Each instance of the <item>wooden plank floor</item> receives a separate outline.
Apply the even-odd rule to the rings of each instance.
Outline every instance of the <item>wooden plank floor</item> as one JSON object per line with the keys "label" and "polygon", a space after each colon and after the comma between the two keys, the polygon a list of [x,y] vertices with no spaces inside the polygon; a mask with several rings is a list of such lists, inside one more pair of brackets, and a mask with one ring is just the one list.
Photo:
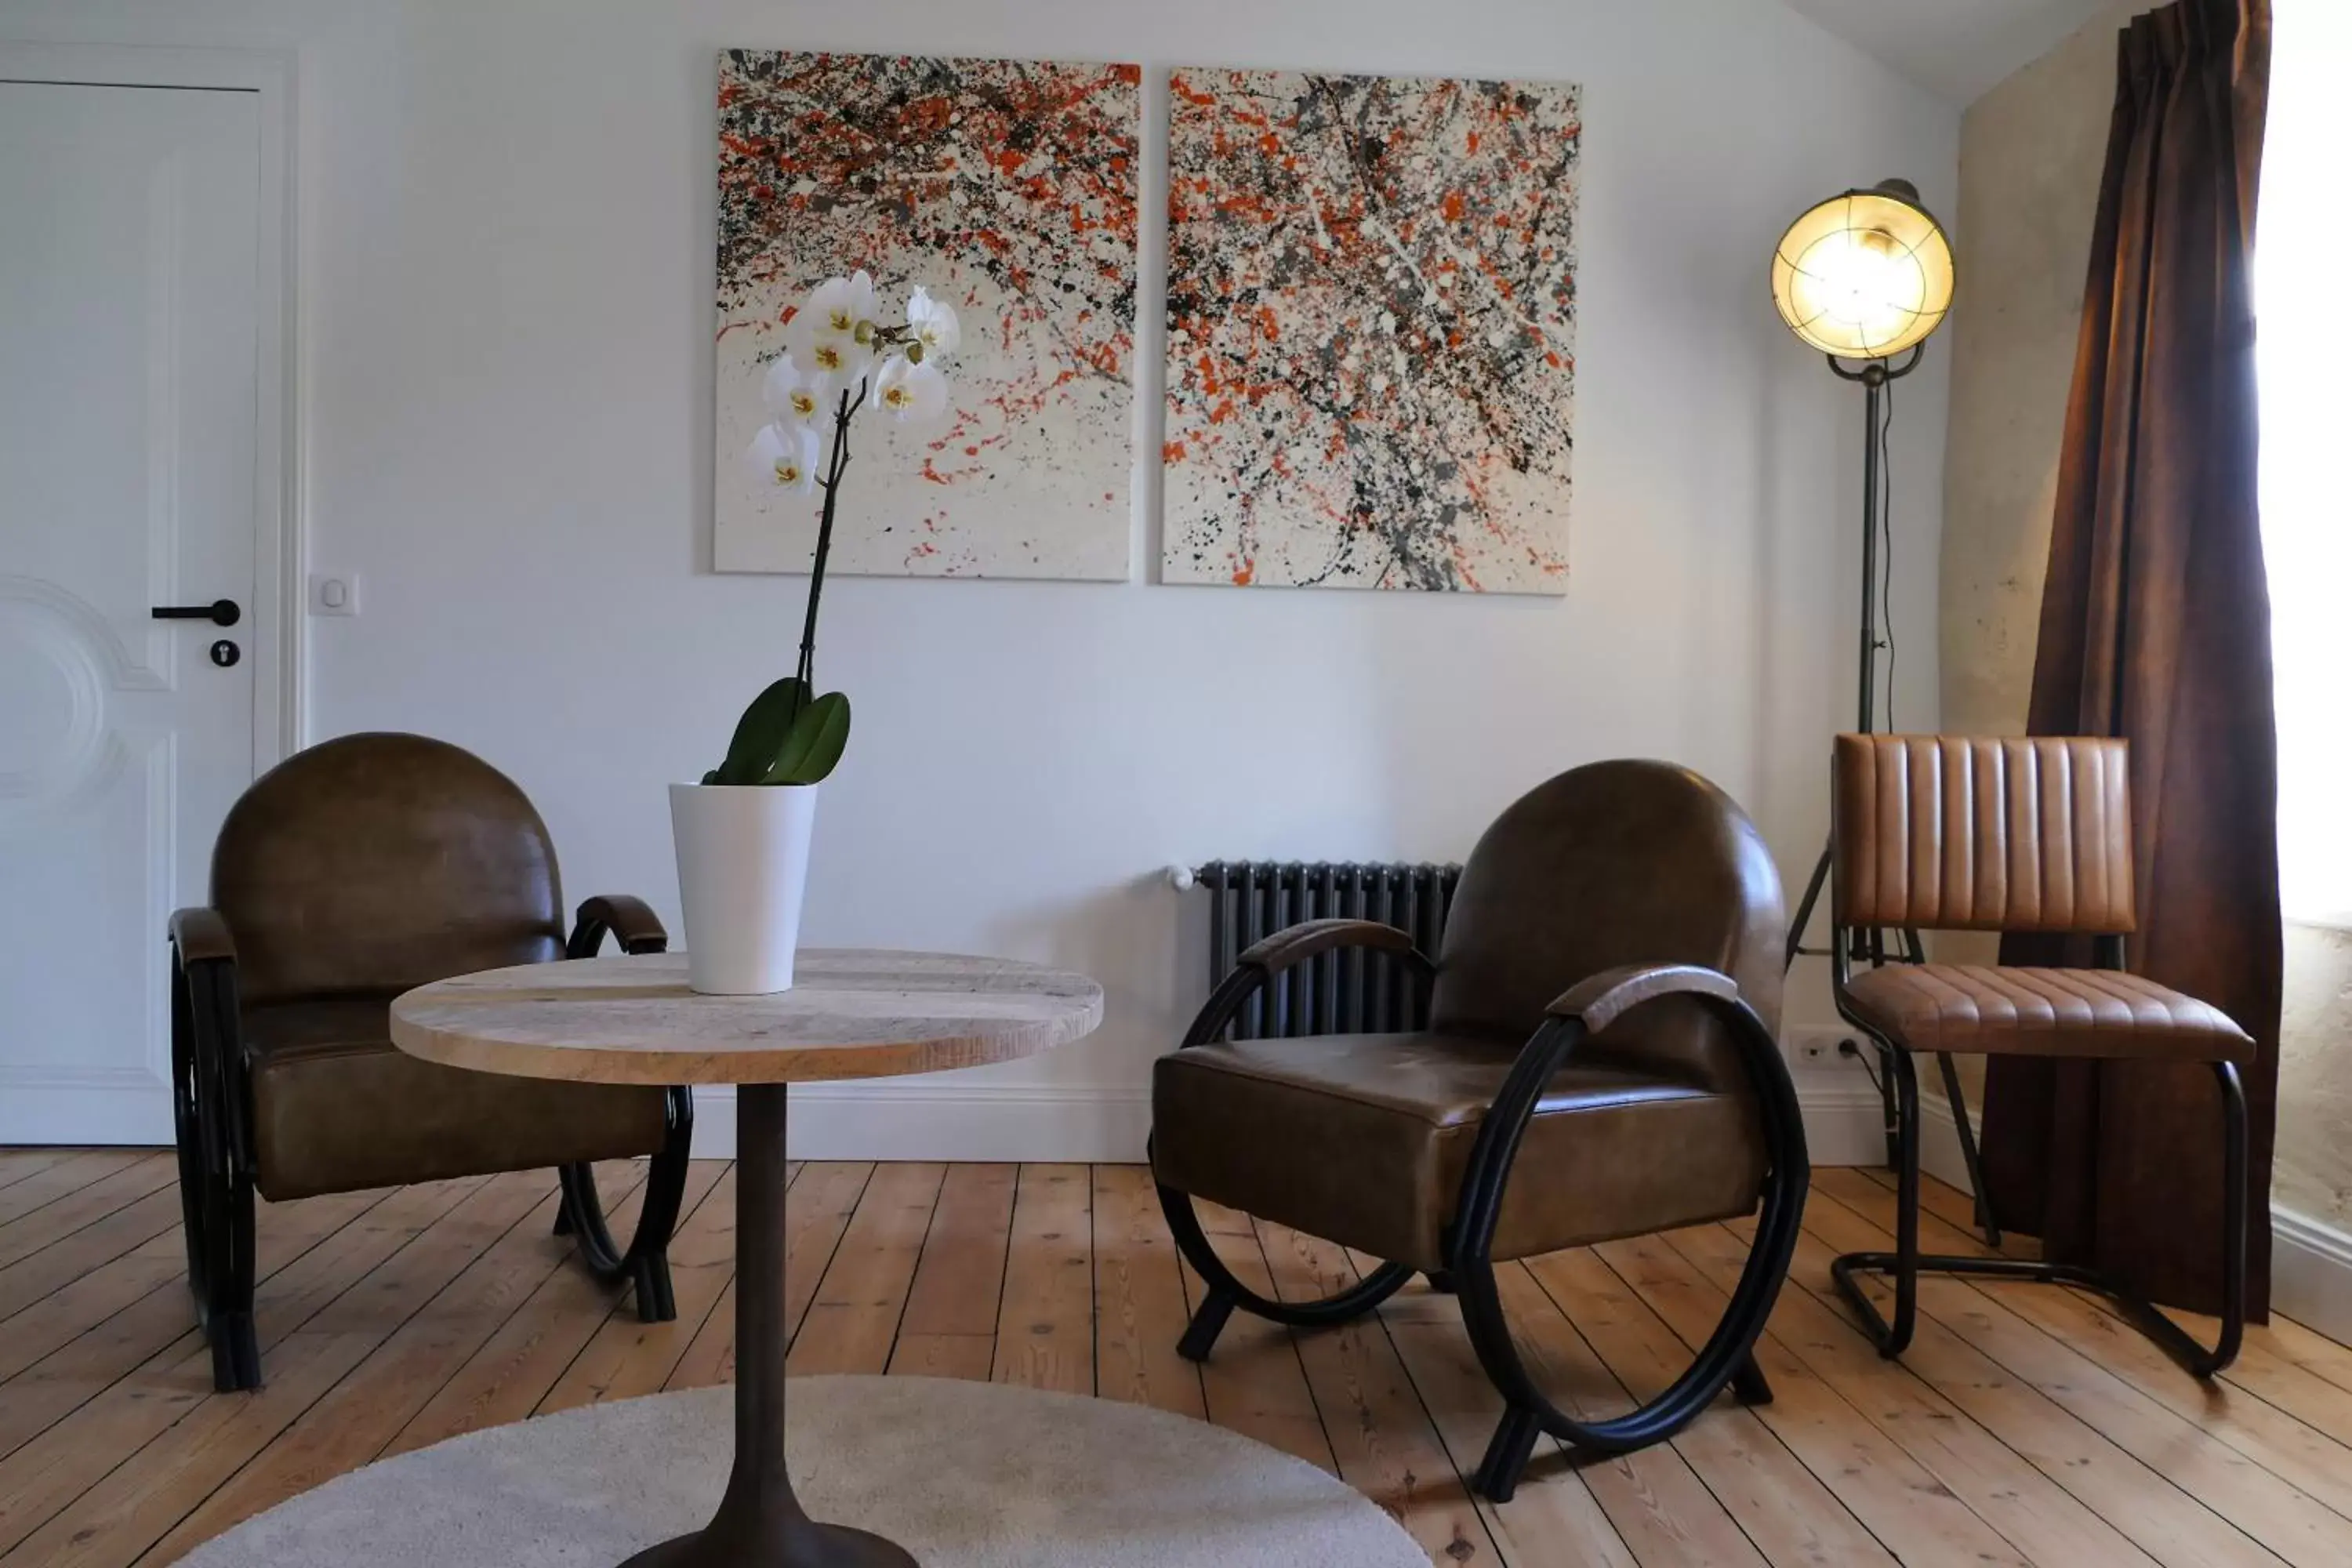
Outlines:
{"label": "wooden plank floor", "polygon": [[[1759,1352],[1779,1398],[1753,1410],[1722,1403],[1673,1445],[1574,1468],[1548,1443],[1516,1500],[1497,1509],[1465,1487],[1497,1411],[1450,1301],[1416,1284],[1367,1322],[1306,1335],[1237,1317],[1206,1369],[1172,1353],[1199,1282],[1175,1255],[1145,1173],[1125,1166],[814,1163],[794,1168],[789,1214],[791,1371],[913,1373],[995,1380],[1137,1401],[1225,1425],[1335,1472],[1392,1511],[1437,1564],[2352,1564],[2352,1351],[2284,1321],[2251,1331],[2243,1359],[2212,1389],[2189,1380],[2087,1296],[2038,1286],[1928,1281],[1919,1337],[1902,1365],[1881,1363],[1834,1301],[1826,1268],[1834,1251],[1886,1246],[1893,1196],[1881,1173],[1819,1172],[1794,1277]],[[0,1150],[0,1568],[163,1564],[255,1511],[358,1465],[490,1423],[731,1376],[733,1170],[698,1162],[675,1251],[678,1321],[648,1327],[551,1237],[552,1182],[526,1174],[263,1206],[258,1314],[268,1385],[254,1395],[216,1396],[188,1313],[170,1157],[132,1151]],[[1563,1254],[1506,1270],[1503,1288],[1521,1341],[1564,1402],[1603,1415],[1664,1385],[1711,1325],[1745,1254],[1741,1226],[1712,1226]],[[1364,1261],[1315,1238],[1212,1211],[1206,1227],[1255,1289],[1300,1300],[1354,1279]],[[1928,1244],[1969,1247],[1966,1199],[1933,1185]],[[616,1227],[633,1222],[642,1168],[604,1172]]]}

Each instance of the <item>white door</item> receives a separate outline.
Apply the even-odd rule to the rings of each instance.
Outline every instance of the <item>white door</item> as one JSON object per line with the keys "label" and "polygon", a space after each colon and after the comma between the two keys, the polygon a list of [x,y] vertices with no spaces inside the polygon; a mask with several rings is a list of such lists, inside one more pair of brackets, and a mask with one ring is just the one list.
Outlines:
{"label": "white door", "polygon": [[[260,110],[256,92],[0,80],[0,1142],[170,1142],[172,1134],[165,921],[174,906],[206,900],[210,845],[225,812],[253,776]],[[152,610],[226,600],[238,606],[236,624],[152,617]]]}

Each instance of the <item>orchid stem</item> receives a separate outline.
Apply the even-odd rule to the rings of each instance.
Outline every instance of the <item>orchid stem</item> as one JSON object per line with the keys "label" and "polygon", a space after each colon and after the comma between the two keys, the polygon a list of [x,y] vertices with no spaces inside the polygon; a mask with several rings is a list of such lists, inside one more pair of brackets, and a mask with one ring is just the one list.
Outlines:
{"label": "orchid stem", "polygon": [[852,393],[845,387],[836,410],[835,432],[826,476],[823,483],[824,497],[814,561],[797,674],[802,684],[794,699],[793,719],[797,719],[800,703],[814,695],[814,647],[822,592],[832,541],[838,483],[849,459],[847,436],[853,411]]}

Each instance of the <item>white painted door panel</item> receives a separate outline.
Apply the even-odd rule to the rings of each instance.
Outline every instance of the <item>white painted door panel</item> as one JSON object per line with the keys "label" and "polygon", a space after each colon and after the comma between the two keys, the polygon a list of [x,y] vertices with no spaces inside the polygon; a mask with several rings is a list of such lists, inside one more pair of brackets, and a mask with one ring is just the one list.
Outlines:
{"label": "white painted door panel", "polygon": [[[169,1142],[171,1136],[165,919],[175,905],[205,900],[210,845],[223,814],[252,776],[255,701],[250,634],[254,612],[260,121],[257,93],[0,80],[0,1142]],[[151,607],[226,599],[242,607],[237,626],[152,620]],[[216,667],[209,651],[217,638],[237,645],[237,663]]]}

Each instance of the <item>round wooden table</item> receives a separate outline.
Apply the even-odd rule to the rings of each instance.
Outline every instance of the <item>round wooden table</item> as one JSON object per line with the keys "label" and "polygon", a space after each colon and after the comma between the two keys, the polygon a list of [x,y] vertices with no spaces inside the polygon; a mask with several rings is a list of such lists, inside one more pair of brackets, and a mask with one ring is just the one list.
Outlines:
{"label": "round wooden table", "polygon": [[626,1568],[913,1568],[913,1557],[872,1533],[812,1521],[794,1497],[784,1460],[786,1327],[784,1263],[787,1085],[795,1081],[884,1077],[970,1067],[1033,1054],[1084,1037],[1101,1022],[1102,989],[1083,975],[990,958],[860,950],[806,950],[798,955],[794,988],[769,995],[716,996],[690,991],[682,952],[523,965],[438,982],[402,994],[392,1006],[392,1038],[406,1053],[446,1065],[531,1078],[639,1084],[737,1083],[738,1146],[736,1447],[733,1470],[717,1514],[704,1530],[664,1542],[628,1559]]}

